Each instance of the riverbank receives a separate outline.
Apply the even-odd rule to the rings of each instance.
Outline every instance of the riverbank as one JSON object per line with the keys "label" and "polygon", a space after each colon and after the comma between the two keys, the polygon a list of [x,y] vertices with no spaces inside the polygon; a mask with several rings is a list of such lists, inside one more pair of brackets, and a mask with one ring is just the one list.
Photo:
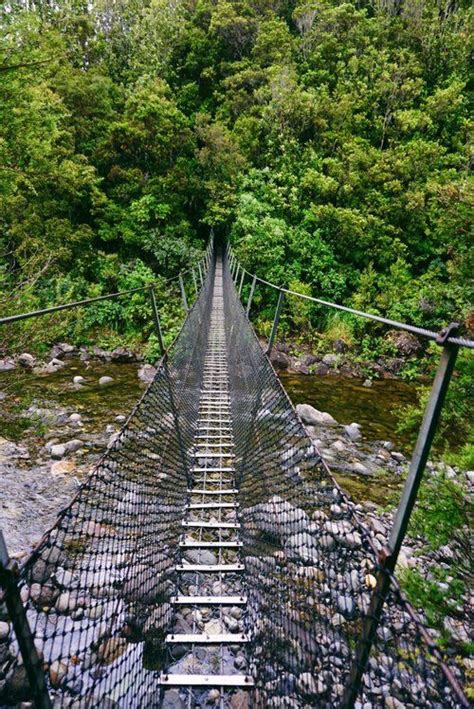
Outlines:
{"label": "riverbank", "polygon": [[[71,351],[59,353],[61,365],[26,367],[18,362],[14,368],[0,373],[0,389],[4,414],[0,427],[0,527],[4,530],[10,552],[19,560],[24,559],[88,475],[101,454],[112,442],[144,389],[154,370],[129,356]],[[314,377],[282,374],[282,380],[294,402],[309,434],[341,486],[353,499],[361,516],[374,532],[376,543],[382,550],[393,521],[393,509],[399,499],[408,462],[408,451],[399,445],[393,419],[384,422],[384,436],[378,436],[378,429],[370,429],[360,417],[353,416],[355,392],[366,395],[369,409],[367,417],[377,418],[377,411],[392,409],[390,396],[411,399],[410,385],[384,379],[367,389],[361,381],[334,376]],[[430,587],[440,605],[439,623],[431,623],[440,638],[458,651],[467,641],[466,618],[470,599],[464,585],[455,584],[465,550],[456,537],[432,549],[420,534],[408,538],[402,552],[398,571],[403,578],[422,577],[422,591]],[[428,476],[437,485],[440,479],[469,486],[472,493],[473,474],[433,462],[428,465]],[[411,599],[423,610],[419,588]],[[320,403],[322,389],[330,405],[322,410]],[[314,383],[313,393],[306,386]]]}

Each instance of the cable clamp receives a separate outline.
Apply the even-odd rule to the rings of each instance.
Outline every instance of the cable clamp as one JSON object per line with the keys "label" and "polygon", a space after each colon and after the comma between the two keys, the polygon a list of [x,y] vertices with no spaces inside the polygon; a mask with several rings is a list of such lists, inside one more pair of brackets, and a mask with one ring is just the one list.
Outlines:
{"label": "cable clamp", "polygon": [[436,339],[436,343],[440,345],[445,344],[449,337],[456,335],[460,327],[459,323],[455,322],[451,322],[451,323],[440,331]]}

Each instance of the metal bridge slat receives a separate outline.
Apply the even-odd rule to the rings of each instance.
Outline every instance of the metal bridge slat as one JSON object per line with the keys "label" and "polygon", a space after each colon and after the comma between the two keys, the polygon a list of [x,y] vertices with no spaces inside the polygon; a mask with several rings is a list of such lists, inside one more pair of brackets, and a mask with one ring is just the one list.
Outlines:
{"label": "metal bridge slat", "polygon": [[169,674],[160,676],[160,684],[168,686],[207,686],[230,687],[254,687],[253,679],[247,675],[210,675],[188,674]]}

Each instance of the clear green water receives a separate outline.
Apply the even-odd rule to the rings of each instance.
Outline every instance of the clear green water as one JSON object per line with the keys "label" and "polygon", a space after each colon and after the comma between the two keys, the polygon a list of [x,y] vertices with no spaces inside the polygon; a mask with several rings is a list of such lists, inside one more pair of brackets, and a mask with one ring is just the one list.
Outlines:
{"label": "clear green water", "polygon": [[341,424],[359,423],[362,427],[362,432],[368,441],[381,440],[391,440],[397,450],[410,451],[410,441],[405,437],[397,433],[397,424],[407,406],[417,402],[417,385],[393,379],[374,381],[371,388],[364,387],[361,380],[332,376],[323,377],[286,374],[282,373],[280,379],[294,404],[304,403],[312,405],[319,410],[328,412]]}

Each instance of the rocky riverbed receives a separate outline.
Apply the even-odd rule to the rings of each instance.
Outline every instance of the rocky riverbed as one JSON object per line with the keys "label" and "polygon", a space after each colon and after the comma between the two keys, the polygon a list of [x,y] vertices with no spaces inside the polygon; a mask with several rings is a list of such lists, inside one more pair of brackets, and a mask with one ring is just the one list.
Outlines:
{"label": "rocky riverbed", "polygon": [[[155,370],[124,349],[113,352],[78,350],[62,345],[54,349],[48,362],[39,363],[28,356],[0,361],[0,396],[5,413],[0,434],[0,523],[12,555],[21,560],[54,522],[58,511],[65,506],[105,449],[114,439]],[[406,450],[389,438],[377,439],[364,423],[343,418],[344,424],[338,422],[334,408],[330,414],[303,403],[297,408],[310,436],[340,483],[352,496],[359,512],[373,532],[376,546],[382,549],[393,521],[390,505],[398,501],[407,465]],[[428,569],[436,563],[449,572],[461,551],[454,541],[435,552],[426,553],[422,539],[407,539],[400,558],[400,567]],[[469,634],[467,619],[474,600],[465,592],[445,622],[444,630],[453,640],[453,652],[468,641]],[[458,478],[465,475],[450,467],[445,470],[447,477]],[[435,474],[440,465],[429,464],[428,474]],[[473,474],[469,472],[465,477],[472,490]],[[328,380],[338,384],[337,377],[328,376]],[[305,380],[322,381],[316,378],[300,377]],[[353,385],[363,387],[361,379]]]}

